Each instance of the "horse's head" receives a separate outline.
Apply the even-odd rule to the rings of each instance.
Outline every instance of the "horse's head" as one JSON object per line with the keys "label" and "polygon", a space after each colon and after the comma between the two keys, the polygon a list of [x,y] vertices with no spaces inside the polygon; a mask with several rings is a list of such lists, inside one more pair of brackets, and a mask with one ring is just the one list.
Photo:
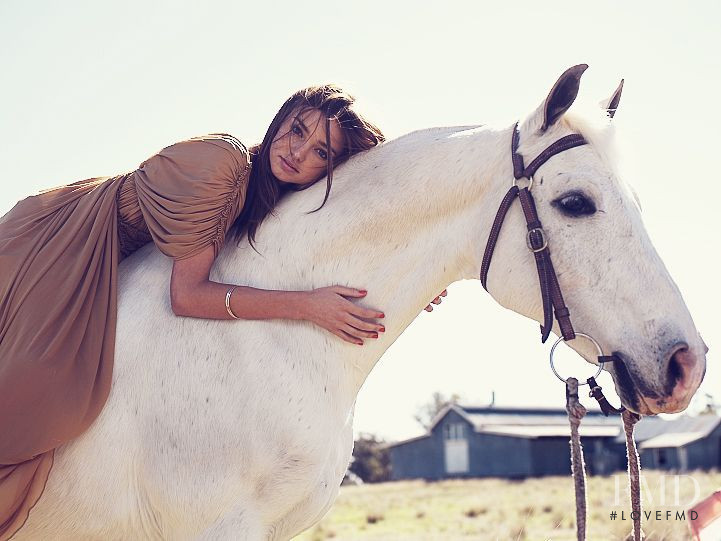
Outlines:
{"label": "horse's head", "polygon": [[[642,222],[639,205],[635,195],[619,176],[609,149],[610,122],[620,97],[620,86],[598,115],[604,126],[566,113],[576,97],[581,76],[587,66],[581,65],[569,69],[560,77],[540,107],[519,125],[520,141],[519,152],[527,164],[558,139],[573,133],[581,133],[589,144],[565,150],[546,161],[536,172],[531,189],[548,242],[551,256],[575,331],[592,335],[607,354],[614,353],[620,360],[609,366],[619,395],[627,408],[642,414],[678,412],[684,410],[704,377],[706,347],[698,333],[678,289],[651,243]],[[523,242],[526,232],[526,224],[519,206],[514,205],[506,220],[489,276],[488,289],[501,304],[541,322],[543,315],[534,258]],[[568,344],[591,362],[596,363],[596,350],[588,340],[577,338]]]}

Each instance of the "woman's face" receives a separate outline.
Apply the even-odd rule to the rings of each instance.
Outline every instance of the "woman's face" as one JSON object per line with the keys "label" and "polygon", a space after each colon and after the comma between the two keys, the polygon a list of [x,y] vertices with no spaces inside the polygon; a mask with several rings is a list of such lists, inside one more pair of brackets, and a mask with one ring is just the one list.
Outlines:
{"label": "woman's face", "polygon": [[305,184],[318,180],[327,173],[327,166],[328,154],[332,152],[334,160],[342,152],[344,141],[344,135],[336,119],[332,119],[330,123],[330,150],[326,146],[326,118],[319,109],[308,109],[300,114],[296,112],[289,115],[281,125],[270,149],[270,164],[273,175],[280,181],[296,184]]}

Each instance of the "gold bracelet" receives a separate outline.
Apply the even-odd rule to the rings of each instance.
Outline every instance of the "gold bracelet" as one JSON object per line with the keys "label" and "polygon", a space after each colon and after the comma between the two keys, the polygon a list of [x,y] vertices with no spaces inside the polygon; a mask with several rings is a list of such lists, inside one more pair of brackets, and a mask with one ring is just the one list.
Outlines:
{"label": "gold bracelet", "polygon": [[235,315],[231,309],[230,304],[230,299],[233,292],[239,286],[235,285],[237,286],[232,286],[227,292],[225,298],[225,306],[228,313],[233,319],[239,319],[239,317]]}

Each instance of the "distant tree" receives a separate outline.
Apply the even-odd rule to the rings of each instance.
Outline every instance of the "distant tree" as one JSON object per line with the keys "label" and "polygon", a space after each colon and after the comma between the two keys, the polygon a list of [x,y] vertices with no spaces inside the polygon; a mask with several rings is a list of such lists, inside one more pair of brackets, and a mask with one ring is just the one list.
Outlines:
{"label": "distant tree", "polygon": [[715,402],[714,396],[708,393],[704,393],[705,400],[705,404],[702,408],[700,412],[702,414],[712,414],[719,415],[721,412],[721,404]]}
{"label": "distant tree", "polygon": [[437,391],[434,392],[430,401],[418,408],[418,410],[414,417],[417,422],[422,425],[425,430],[429,429],[432,421],[443,408],[450,404],[456,404],[461,398],[460,394],[454,393],[448,397],[444,396],[442,392]]}
{"label": "distant tree", "polygon": [[360,434],[358,439],[355,440],[353,452],[353,458],[349,467],[349,470],[357,475],[366,483],[384,482],[390,479],[390,451],[381,447],[385,444],[385,441],[371,434]]}

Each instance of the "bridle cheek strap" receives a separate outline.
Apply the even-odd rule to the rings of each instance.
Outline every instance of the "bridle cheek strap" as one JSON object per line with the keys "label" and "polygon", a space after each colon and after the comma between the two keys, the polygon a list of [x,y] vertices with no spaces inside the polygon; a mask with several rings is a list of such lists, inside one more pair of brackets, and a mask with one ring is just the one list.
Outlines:
{"label": "bridle cheek strap", "polygon": [[[570,319],[570,312],[565,304],[554,268],[552,264],[546,237],[536,210],[535,203],[529,187],[521,189],[514,183],[504,197],[498,210],[490,231],[481,266],[480,279],[483,286],[487,291],[487,279],[492,257],[504,219],[516,197],[520,200],[527,226],[527,245],[534,255],[538,273],[545,322],[541,325],[542,340],[544,344],[552,330],[554,313],[564,340],[570,340],[576,337]],[[523,157],[518,152],[519,134],[516,123],[513,130],[512,143],[512,156],[515,179],[526,178],[532,181],[532,176],[543,163],[556,154],[587,143],[583,136],[576,134],[566,136],[556,141],[539,154],[528,166],[524,167]]]}
{"label": "bridle cheek strap", "polygon": [[534,200],[528,187],[520,190],[519,197],[527,224],[527,243],[535,258],[538,274],[544,313],[544,322],[541,328],[542,340],[544,344],[550,334],[553,324],[552,307],[564,339],[568,341],[576,337],[570,319],[570,313],[564,301],[554,268],[551,261],[550,254],[545,234],[537,214]]}

